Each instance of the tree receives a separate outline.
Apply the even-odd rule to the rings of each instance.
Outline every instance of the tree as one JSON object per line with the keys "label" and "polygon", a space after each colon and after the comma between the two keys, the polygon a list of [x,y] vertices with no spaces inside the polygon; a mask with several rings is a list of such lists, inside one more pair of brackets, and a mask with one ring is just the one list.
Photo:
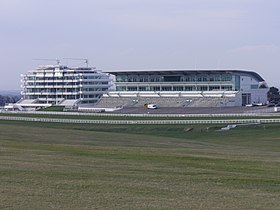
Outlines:
{"label": "tree", "polygon": [[269,101],[276,100],[278,101],[280,99],[279,90],[278,88],[274,87],[270,87],[269,92],[268,90],[267,96]]}
{"label": "tree", "polygon": [[0,95],[0,106],[3,106],[7,103],[16,103],[20,98],[20,96],[13,96],[15,95],[11,96],[4,96]]}

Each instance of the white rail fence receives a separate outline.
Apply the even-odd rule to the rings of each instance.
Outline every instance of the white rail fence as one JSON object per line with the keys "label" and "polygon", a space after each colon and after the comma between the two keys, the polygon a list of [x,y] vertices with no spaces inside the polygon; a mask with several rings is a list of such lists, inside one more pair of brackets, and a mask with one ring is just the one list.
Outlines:
{"label": "white rail fence", "polygon": [[275,115],[275,113],[239,113],[219,114],[132,114],[112,113],[89,113],[69,112],[54,112],[34,111],[0,111],[0,113],[15,114],[26,114],[47,115],[58,115],[79,116],[97,116],[118,117],[126,117],[124,116],[131,117],[179,117],[177,118],[184,117],[231,117],[229,116],[236,117],[257,116],[268,116]]}
{"label": "white rail fence", "polygon": [[241,119],[219,120],[92,120],[70,119],[66,119],[48,118],[44,118],[24,117],[4,116],[0,116],[0,120],[21,121],[37,122],[58,123],[63,123],[84,124],[244,124],[265,123],[280,123],[280,119]]}

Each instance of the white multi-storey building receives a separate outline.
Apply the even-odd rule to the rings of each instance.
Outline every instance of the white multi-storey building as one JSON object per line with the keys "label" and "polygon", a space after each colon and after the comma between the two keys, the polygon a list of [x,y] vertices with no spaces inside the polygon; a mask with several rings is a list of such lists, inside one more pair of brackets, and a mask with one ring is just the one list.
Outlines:
{"label": "white multi-storey building", "polygon": [[84,67],[70,67],[59,65],[48,65],[39,67],[30,71],[26,74],[22,76],[22,100],[17,103],[19,105],[23,107],[46,107],[54,105],[59,105],[67,107],[80,106],[93,106],[101,97],[105,93],[106,93],[111,85],[110,83],[109,74],[103,73],[94,68]]}

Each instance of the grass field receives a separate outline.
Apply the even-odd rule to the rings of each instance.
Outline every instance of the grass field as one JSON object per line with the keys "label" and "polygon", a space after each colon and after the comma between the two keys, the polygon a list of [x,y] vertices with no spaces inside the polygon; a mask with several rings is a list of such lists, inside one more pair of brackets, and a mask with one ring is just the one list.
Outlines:
{"label": "grass field", "polygon": [[42,111],[48,111],[59,112],[63,112],[64,108],[64,106],[52,106],[39,110]]}
{"label": "grass field", "polygon": [[280,209],[280,124],[243,126],[226,132],[217,131],[223,125],[89,125],[0,121],[0,209]]}

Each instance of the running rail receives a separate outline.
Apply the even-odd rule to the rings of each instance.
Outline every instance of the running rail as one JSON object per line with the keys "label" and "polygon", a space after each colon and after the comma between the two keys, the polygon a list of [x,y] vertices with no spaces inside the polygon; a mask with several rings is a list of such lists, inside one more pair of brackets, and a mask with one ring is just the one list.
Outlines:
{"label": "running rail", "polygon": [[280,119],[240,119],[218,120],[94,120],[72,119],[68,119],[48,118],[44,118],[26,117],[4,116],[0,116],[0,120],[19,121],[37,122],[56,123],[63,123],[84,124],[238,124],[271,123],[280,123]]}
{"label": "running rail", "polygon": [[[0,113],[17,114],[27,114],[46,115],[57,115],[78,116],[96,116],[119,117],[119,116],[123,117],[127,116],[128,117],[227,117],[231,116],[235,117],[258,116],[277,116],[276,113],[265,113],[267,112],[261,113],[236,113],[216,114],[187,114],[189,113],[183,114],[150,114],[152,113],[147,114],[143,114],[113,113],[90,113],[70,112],[56,112],[36,111],[1,111],[0,109]],[[272,108],[270,112],[273,112]]]}

